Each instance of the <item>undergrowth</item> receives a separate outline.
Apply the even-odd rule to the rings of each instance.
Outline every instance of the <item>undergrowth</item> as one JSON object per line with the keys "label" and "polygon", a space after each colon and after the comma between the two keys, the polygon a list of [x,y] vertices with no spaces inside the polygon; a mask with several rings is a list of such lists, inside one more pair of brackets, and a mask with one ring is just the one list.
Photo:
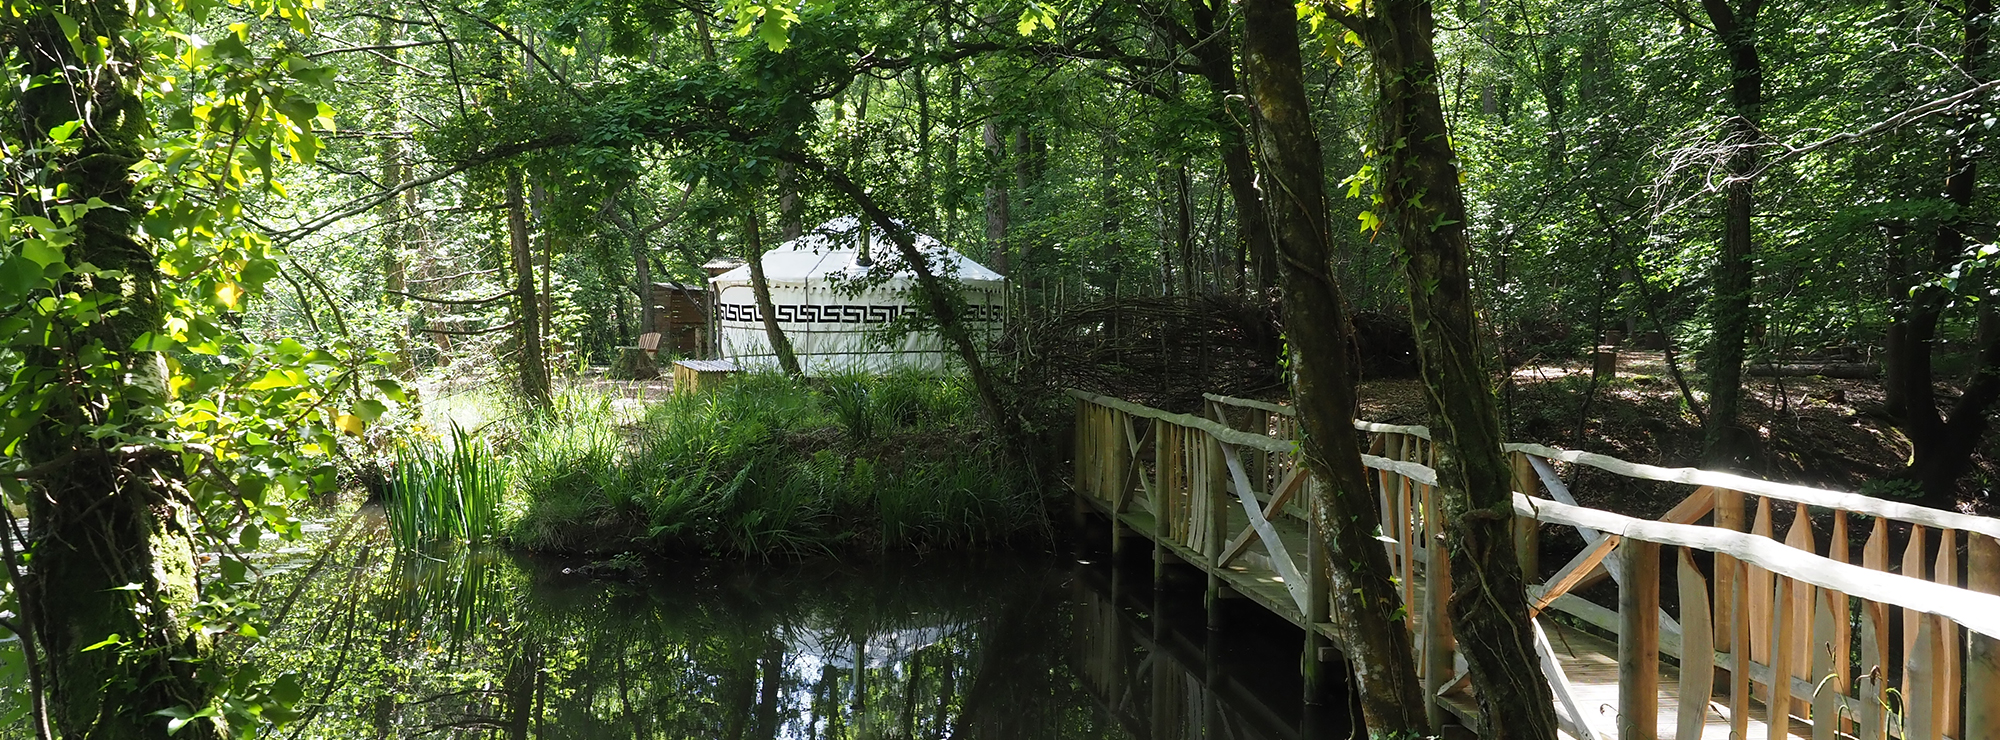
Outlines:
{"label": "undergrowth", "polygon": [[784,557],[860,549],[948,548],[1008,537],[1042,526],[1044,502],[987,438],[971,391],[956,377],[909,372],[878,376],[851,376],[801,383],[780,375],[745,375],[713,391],[675,396],[632,419],[603,397],[566,393],[546,412],[526,416],[512,432],[513,483],[502,528],[516,546],[543,551],[600,552],[637,550],[731,556]]}

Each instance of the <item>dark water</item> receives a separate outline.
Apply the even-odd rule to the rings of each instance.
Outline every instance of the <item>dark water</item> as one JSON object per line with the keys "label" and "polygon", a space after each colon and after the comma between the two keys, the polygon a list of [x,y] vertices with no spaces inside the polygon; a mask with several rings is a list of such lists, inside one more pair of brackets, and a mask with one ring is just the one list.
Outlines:
{"label": "dark water", "polygon": [[1179,574],[1156,591],[1145,561],[1115,567],[1087,544],[967,556],[892,557],[865,564],[648,563],[629,571],[484,551],[424,557],[399,556],[363,525],[271,579],[266,608],[283,615],[274,638],[249,656],[269,668],[300,671],[313,709],[299,737],[686,738],[1203,738],[1262,739],[1348,736],[1347,720],[1304,707],[1297,670],[1301,633],[1242,602],[1231,603],[1221,632],[1205,628],[1198,574]]}

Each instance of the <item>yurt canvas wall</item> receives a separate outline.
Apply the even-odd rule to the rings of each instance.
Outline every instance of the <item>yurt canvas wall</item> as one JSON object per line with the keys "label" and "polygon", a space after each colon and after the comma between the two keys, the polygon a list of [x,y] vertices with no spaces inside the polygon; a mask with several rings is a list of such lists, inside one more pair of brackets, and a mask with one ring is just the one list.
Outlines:
{"label": "yurt canvas wall", "polygon": [[[857,264],[859,243],[858,220],[843,216],[765,254],[762,261],[776,318],[808,375],[824,375],[855,371],[878,372],[900,367],[943,369],[947,352],[937,332],[908,332],[886,345],[885,329],[899,317],[913,310],[915,276],[907,268],[858,293],[848,286],[885,266]],[[747,369],[775,368],[777,364],[751,287],[749,266],[745,265],[710,279],[715,295],[719,355]],[[996,334],[1004,313],[1004,277],[925,236],[917,236],[918,247],[932,260],[932,270],[956,282],[971,311],[965,325],[979,338]],[[895,246],[881,233],[871,233],[870,253],[880,263],[898,263]]]}

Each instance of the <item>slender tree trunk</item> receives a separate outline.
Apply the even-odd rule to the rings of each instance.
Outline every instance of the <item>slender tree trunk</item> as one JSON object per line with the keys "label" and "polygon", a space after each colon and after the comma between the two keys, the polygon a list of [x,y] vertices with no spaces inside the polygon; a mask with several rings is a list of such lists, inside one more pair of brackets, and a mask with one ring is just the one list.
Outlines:
{"label": "slender tree trunk", "polygon": [[1289,0],[1244,0],[1246,65],[1261,122],[1258,128],[1269,217],[1274,227],[1292,372],[1293,397],[1304,432],[1303,453],[1314,472],[1326,485],[1322,495],[1312,497],[1311,514],[1329,552],[1340,645],[1352,664],[1366,728],[1371,737],[1415,737],[1429,734],[1424,698],[1414,670],[1412,645],[1384,549],[1372,536],[1381,520],[1377,499],[1360,462],[1360,450],[1351,424],[1357,403],[1354,372],[1348,361],[1352,330],[1344,300],[1328,269],[1332,255],[1321,153],[1304,87],[1296,9]]}
{"label": "slender tree trunk", "polygon": [[1557,730],[1550,688],[1539,667],[1527,611],[1524,578],[1514,552],[1511,467],[1505,457],[1488,357],[1480,345],[1470,278],[1472,262],[1466,235],[1467,215],[1438,89],[1439,71],[1433,45],[1434,21],[1428,0],[1378,0],[1376,16],[1359,21],[1377,78],[1382,167],[1378,195],[1404,261],[1411,315],[1431,419],[1453,590],[1448,610],[1460,651],[1466,656],[1488,738],[1555,739]]}
{"label": "slender tree trunk", "polygon": [[1702,0],[1702,5],[1728,55],[1732,80],[1728,99],[1735,115],[1728,123],[1730,142],[1739,145],[1727,163],[1731,180],[1725,187],[1726,206],[1722,255],[1716,267],[1715,288],[1710,307],[1713,333],[1703,361],[1707,365],[1709,406],[1704,433],[1704,464],[1717,467],[1744,468],[1753,458],[1759,440],[1741,426],[1742,370],[1751,325],[1755,269],[1753,265],[1755,200],[1753,175],[1760,159],[1750,145],[1759,138],[1763,71],[1757,45],[1756,22],[1763,0],[1738,0],[1735,8],[1726,0]]}
{"label": "slender tree trunk", "polygon": [[1237,214],[1236,247],[1247,259],[1257,291],[1268,290],[1277,284],[1279,271],[1264,203],[1256,185],[1253,159],[1248,147],[1250,136],[1244,127],[1251,123],[1248,110],[1231,110],[1236,105],[1231,99],[1239,93],[1230,35],[1226,32],[1229,18],[1217,15],[1231,6],[1225,3],[1211,3],[1204,0],[1187,0],[1193,18],[1194,42],[1192,51],[1214,97],[1212,103],[1222,118],[1220,155],[1228,188]]}
{"label": "slender tree trunk", "polygon": [[997,121],[989,118],[982,129],[982,138],[992,173],[984,190],[985,213],[985,234],[988,250],[988,261],[993,270],[1004,275],[1012,275],[1007,240],[1010,223],[1009,193],[1000,172],[1006,153]]}
{"label": "slender tree trunk", "polygon": [[520,170],[510,168],[507,174],[507,200],[510,249],[515,282],[517,310],[516,322],[519,341],[517,360],[519,389],[522,396],[531,406],[544,407],[550,400],[550,387],[542,343],[540,305],[534,270],[535,261],[527,224],[527,213]]}
{"label": "slender tree trunk", "polygon": [[802,377],[803,373],[793,348],[778,322],[762,262],[763,250],[760,232],[759,216],[754,209],[747,209],[743,218],[745,254],[744,258],[749,266],[754,296],[767,338],[782,370],[792,377]]}
{"label": "slender tree trunk", "polygon": [[854,202],[874,225],[889,237],[905,264],[915,275],[918,285],[917,294],[935,321],[946,346],[954,350],[964,364],[983,408],[999,432],[1005,449],[1028,466],[1030,475],[1039,477],[1041,468],[1026,454],[1031,448],[1030,441],[1018,415],[1005,400],[998,382],[982,360],[979,349],[961,318],[966,304],[957,290],[946,285],[932,267],[930,258],[918,248],[911,233],[888,213],[865,191],[844,174],[804,155],[793,153],[797,163],[813,170],[827,183]]}
{"label": "slender tree trunk", "polygon": [[[60,737],[165,738],[166,721],[150,712],[171,707],[204,708],[210,701],[209,689],[194,674],[209,653],[210,640],[189,621],[201,594],[196,569],[195,506],[179,483],[183,468],[174,454],[124,451],[125,437],[87,434],[87,428],[112,424],[140,434],[166,393],[164,359],[157,353],[132,349],[135,341],[164,321],[156,259],[135,233],[146,206],[134,197],[131,167],[141,161],[149,117],[137,89],[141,53],[130,45],[128,4],[101,0],[62,5],[85,39],[107,38],[109,60],[98,64],[80,58],[48,4],[10,20],[8,42],[23,74],[47,82],[16,93],[11,121],[27,146],[45,153],[43,188],[66,188],[67,203],[101,199],[106,205],[81,215],[75,241],[63,248],[66,263],[122,273],[123,277],[64,278],[86,301],[102,301],[100,318],[85,324],[56,318],[45,348],[30,354],[16,377],[35,377],[53,393],[17,453],[32,466],[52,466],[30,484],[26,548],[32,564],[18,586],[26,639],[37,641],[45,673],[34,680],[49,693],[34,722]],[[54,146],[48,131],[81,116],[86,119],[66,152]],[[182,729],[179,737],[214,738],[222,728],[200,720]],[[105,368],[122,368],[122,383],[106,394]],[[115,635],[127,644],[85,650]],[[16,208],[38,208],[32,197]]]}
{"label": "slender tree trunk", "polygon": [[636,282],[635,293],[639,302],[640,334],[659,331],[657,320],[657,309],[654,291],[648,244],[645,236],[629,235]]}
{"label": "slender tree trunk", "polygon": [[[1913,454],[1902,476],[1920,485],[1926,503],[1945,509],[1956,506],[1959,480],[1972,470],[1972,457],[1988,429],[1988,413],[2000,396],[2000,316],[1988,300],[1976,307],[1975,367],[1948,413],[1940,413],[1932,355],[1939,325],[1953,300],[1952,292],[1933,283],[1933,278],[1965,259],[1967,246],[1978,241],[1969,231],[1979,225],[1974,210],[1977,193],[1978,155],[1984,145],[1982,119],[1988,109],[1983,97],[1955,118],[1955,135],[1947,146],[1944,198],[1952,209],[1931,234],[1929,253],[1921,257],[1904,254],[1905,235],[1890,239],[1894,285],[1890,297],[1893,320],[1886,334],[1885,387],[1886,405],[1899,430],[1912,442]],[[1990,79],[1990,33],[1995,14],[1993,0],[1967,0],[1960,67],[1967,76],[1963,86],[1976,86]],[[1994,275],[1967,277],[1993,283]]]}
{"label": "slender tree trunk", "polygon": [[799,192],[796,173],[793,166],[788,163],[781,163],[776,166],[776,177],[779,189],[779,214],[782,242],[789,242],[799,238],[803,233],[803,200]]}

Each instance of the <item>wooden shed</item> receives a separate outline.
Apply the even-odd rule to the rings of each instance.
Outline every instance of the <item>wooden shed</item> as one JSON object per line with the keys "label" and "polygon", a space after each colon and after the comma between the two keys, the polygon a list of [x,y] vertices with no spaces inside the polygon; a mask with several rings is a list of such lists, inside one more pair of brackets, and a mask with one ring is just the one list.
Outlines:
{"label": "wooden shed", "polygon": [[708,351],[710,301],[706,286],[677,283],[655,283],[652,288],[655,324],[650,330],[661,334],[660,349],[679,357],[706,356]]}

